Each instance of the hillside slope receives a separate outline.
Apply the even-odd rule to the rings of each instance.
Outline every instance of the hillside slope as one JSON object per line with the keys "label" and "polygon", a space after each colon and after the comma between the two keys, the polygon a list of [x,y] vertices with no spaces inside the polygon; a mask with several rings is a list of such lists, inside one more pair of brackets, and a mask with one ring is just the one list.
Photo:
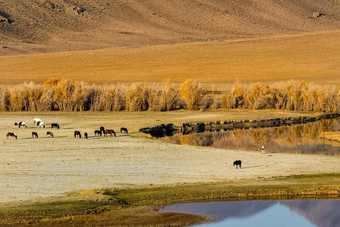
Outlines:
{"label": "hillside slope", "polygon": [[231,1],[219,0],[170,0],[164,1],[148,0],[12,0],[0,0],[0,55],[23,54],[61,51],[94,49],[112,47],[125,47],[203,41],[259,37],[283,34],[340,29],[340,1],[336,0],[235,0]]}

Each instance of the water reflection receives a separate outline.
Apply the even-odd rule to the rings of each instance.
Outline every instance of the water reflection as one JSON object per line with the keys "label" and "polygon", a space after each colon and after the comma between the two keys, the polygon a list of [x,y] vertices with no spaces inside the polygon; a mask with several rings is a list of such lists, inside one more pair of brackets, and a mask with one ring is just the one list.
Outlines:
{"label": "water reflection", "polygon": [[297,226],[301,227],[306,226],[332,227],[336,226],[340,226],[340,200],[290,200],[286,201],[252,201],[230,202],[213,202],[203,203],[181,204],[165,206],[160,212],[173,212],[206,215],[214,217],[216,222],[214,223],[203,225],[204,226],[288,226]]}
{"label": "water reflection", "polygon": [[194,134],[175,136],[164,139],[166,140],[180,144],[202,146],[211,146],[217,148],[226,148],[238,150],[251,150],[259,151],[262,144],[266,147],[265,151],[273,153],[279,152],[286,153],[320,154],[331,155],[340,155],[340,141],[325,139],[326,132],[335,132],[340,130],[340,119],[334,119],[330,120],[324,120],[317,122],[305,124],[288,126],[284,126],[272,128],[248,129],[223,132]]}

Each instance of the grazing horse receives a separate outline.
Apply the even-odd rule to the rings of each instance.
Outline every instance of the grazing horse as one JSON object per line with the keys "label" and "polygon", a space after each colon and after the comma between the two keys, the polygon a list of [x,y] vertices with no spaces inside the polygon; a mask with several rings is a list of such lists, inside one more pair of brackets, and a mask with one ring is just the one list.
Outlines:
{"label": "grazing horse", "polygon": [[27,128],[27,126],[25,122],[19,122],[18,127],[21,128],[22,127]]}
{"label": "grazing horse", "polygon": [[100,130],[103,134],[105,130],[105,129],[102,125],[100,128]]}
{"label": "grazing horse", "polygon": [[12,132],[8,132],[6,135],[6,139],[8,139],[8,137],[11,137],[17,139],[17,135],[16,134]]}
{"label": "grazing horse", "polygon": [[33,121],[34,124],[38,124],[36,123],[41,122],[43,121],[39,118],[34,118]]}
{"label": "grazing horse", "polygon": [[94,132],[95,136],[102,136],[102,131],[98,130],[95,130]]}
{"label": "grazing horse", "polygon": [[115,135],[113,136],[116,137],[116,134],[114,130],[110,129],[105,129],[104,134],[104,136],[110,135],[111,136]]}
{"label": "grazing horse", "polygon": [[53,139],[54,135],[52,132],[48,131],[46,132],[46,136],[52,137]]}
{"label": "grazing horse", "polygon": [[38,127],[41,126],[44,128],[45,128],[45,124],[41,121],[38,121],[37,124]]}
{"label": "grazing horse", "polygon": [[19,127],[19,125],[16,121],[13,125],[15,127]]}
{"label": "grazing horse", "polygon": [[52,123],[51,126],[52,130],[54,128],[60,129],[60,128],[59,124],[55,123]]}
{"label": "grazing horse", "polygon": [[77,138],[77,137],[81,138],[81,135],[80,131],[74,131],[74,137]]}
{"label": "grazing horse", "polygon": [[32,137],[34,138],[38,138],[38,133],[36,132],[32,132]]}
{"label": "grazing horse", "polygon": [[87,140],[88,138],[88,133],[86,132],[85,131],[84,136]]}
{"label": "grazing horse", "polygon": [[120,129],[121,134],[126,133],[124,134],[128,134],[128,129],[123,127]]}
{"label": "grazing horse", "polygon": [[240,160],[235,160],[233,164],[235,167],[236,165],[236,170],[238,167],[238,165],[241,170],[241,167],[242,161]]}

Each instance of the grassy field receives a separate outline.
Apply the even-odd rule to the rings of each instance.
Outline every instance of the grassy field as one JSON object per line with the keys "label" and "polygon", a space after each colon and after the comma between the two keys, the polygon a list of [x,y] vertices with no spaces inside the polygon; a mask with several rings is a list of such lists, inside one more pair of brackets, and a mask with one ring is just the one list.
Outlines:
{"label": "grassy field", "polygon": [[[254,111],[217,111],[197,112],[185,111],[153,112],[0,112],[0,165],[2,169],[0,176],[0,224],[75,225],[132,225],[175,226],[192,225],[212,220],[212,218],[192,215],[156,212],[160,206],[180,202],[190,202],[208,200],[237,200],[262,199],[307,197],[316,198],[339,198],[339,176],[340,170],[339,157],[313,155],[263,154],[259,152],[248,152],[168,144],[158,140],[145,138],[138,133],[138,128],[172,122],[172,123],[227,120],[257,119],[313,115],[318,113],[279,111]],[[95,137],[92,132],[102,126],[119,131],[119,127],[128,127],[130,134],[125,136],[117,132],[117,137]],[[53,130],[55,138],[47,138],[45,134],[53,121],[61,125],[61,130]],[[90,136],[88,140],[72,138],[74,130],[87,131]],[[33,123],[33,117],[40,117],[46,124],[47,128],[37,128]],[[241,159],[244,163],[242,170],[236,170],[231,163],[236,159]],[[12,127],[13,122],[25,121],[29,128],[20,129]],[[18,139],[6,139],[5,134],[10,131],[17,132]],[[39,139],[31,138],[31,131],[39,132]]]}
{"label": "grassy field", "polygon": [[157,209],[163,205],[177,203],[211,201],[221,201],[281,199],[311,199],[315,198],[334,199],[338,199],[340,178],[339,174],[279,177],[275,179],[259,179],[253,180],[203,184],[189,184],[158,187],[153,186],[127,189],[107,188],[74,192],[62,197],[47,198],[39,200],[34,203],[24,203],[0,208],[0,224],[39,224],[49,225],[53,224],[74,225],[80,224],[85,225],[141,225],[164,226],[178,226],[191,225],[200,223],[210,221],[210,217],[171,213],[158,213]]}
{"label": "grassy field", "polygon": [[100,50],[43,54],[0,57],[0,73],[1,83],[13,84],[28,81],[41,82],[51,77],[57,77],[89,81],[98,83],[119,82],[160,82],[167,78],[171,79],[176,82],[182,82],[188,78],[196,79],[201,82],[212,83],[231,83],[237,80],[248,82],[261,81],[272,81],[292,79],[303,79],[311,82],[340,84],[340,64],[340,31],[333,31],[329,32],[309,33],[295,35],[289,35],[274,37],[230,41],[150,46],[135,48],[121,48]]}

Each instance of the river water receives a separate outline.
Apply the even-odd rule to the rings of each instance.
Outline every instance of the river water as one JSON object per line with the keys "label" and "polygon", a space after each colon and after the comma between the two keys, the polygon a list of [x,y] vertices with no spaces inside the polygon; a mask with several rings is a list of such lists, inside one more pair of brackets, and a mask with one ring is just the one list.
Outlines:
{"label": "river water", "polygon": [[229,227],[296,227],[336,227],[340,226],[340,200],[279,200],[277,201],[248,201],[226,202],[217,202],[195,203],[169,205],[160,210],[160,212],[171,212],[207,215],[214,218],[214,222],[201,225],[200,226],[214,227],[218,226]]}
{"label": "river water", "polygon": [[340,155],[340,118],[337,119],[323,120],[317,122],[299,125],[285,126],[269,128],[249,129],[236,130],[224,132],[210,132],[185,135],[178,135],[165,138],[165,141],[180,144],[200,146],[205,146],[217,148],[239,150],[260,151],[262,146],[264,146],[267,153],[288,153],[311,154]]}

